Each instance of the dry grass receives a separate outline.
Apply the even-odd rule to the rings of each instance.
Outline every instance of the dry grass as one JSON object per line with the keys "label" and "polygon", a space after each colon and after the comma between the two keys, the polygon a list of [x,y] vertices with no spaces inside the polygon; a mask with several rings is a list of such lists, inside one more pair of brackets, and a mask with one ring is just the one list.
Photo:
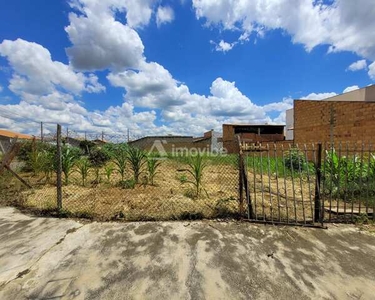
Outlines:
{"label": "dry grass", "polygon": [[[144,172],[140,177],[140,184],[136,185],[134,189],[124,189],[116,185],[120,180],[120,174],[114,173],[108,183],[102,171],[100,184],[94,183],[95,176],[93,171],[87,180],[87,185],[83,187],[78,173],[74,172],[71,176],[71,184],[63,187],[63,210],[69,215],[87,217],[103,220],[166,220],[196,218],[212,218],[238,215],[239,209],[238,200],[238,172],[232,164],[209,164],[204,171],[203,189],[199,198],[194,198],[193,186],[189,182],[182,183],[181,178],[191,179],[186,171],[188,165],[178,161],[168,160],[162,163],[153,185],[148,184]],[[253,173],[249,172],[248,177],[252,202],[256,208],[257,218],[261,220],[266,219],[312,222],[313,218],[315,186],[314,177],[309,181],[305,178],[277,178],[273,175],[269,176],[257,174],[255,178]],[[20,174],[35,188],[31,190],[26,189],[18,181],[11,177],[2,177],[1,185],[0,202],[10,205],[14,203],[9,199],[23,200],[20,206],[42,211],[56,210],[56,189],[54,183],[56,179],[52,177],[51,184],[45,184],[43,179],[26,174]],[[132,179],[131,173],[128,169],[126,180]],[[333,198],[332,207],[337,206],[337,202]],[[325,198],[325,207],[330,206]],[[338,206],[344,206],[342,200]],[[347,209],[351,208],[348,203]]]}
{"label": "dry grass", "polygon": [[[121,177],[117,174],[113,174],[109,183],[102,177],[101,183],[93,185],[89,184],[85,187],[80,185],[79,174],[73,173],[71,177],[72,184],[63,187],[63,210],[72,215],[90,217],[105,220],[117,219],[130,220],[164,220],[194,218],[209,218],[231,216],[237,215],[238,209],[237,195],[238,191],[238,173],[231,165],[209,165],[204,171],[204,189],[199,198],[190,197],[192,188],[188,182],[182,184],[179,179],[183,174],[189,178],[186,171],[187,165],[179,162],[169,161],[163,161],[158,174],[155,179],[155,185],[146,184],[145,174],[141,175],[140,180],[141,184],[136,185],[134,189],[125,189],[115,186]],[[56,208],[56,188],[51,185],[44,185],[29,192],[23,192],[27,200],[25,204],[27,207],[47,210]],[[91,182],[94,178],[93,173],[86,182]],[[131,178],[130,172],[128,172],[127,179]]]}
{"label": "dry grass", "polygon": [[263,175],[262,178],[258,173],[254,179],[254,174],[250,173],[248,174],[249,184],[255,188],[251,189],[251,198],[256,208],[257,218],[261,220],[266,219],[274,219],[282,221],[288,220],[291,221],[302,221],[311,222],[313,218],[314,201],[315,185],[312,177],[309,182],[306,178],[277,178],[274,176]]}

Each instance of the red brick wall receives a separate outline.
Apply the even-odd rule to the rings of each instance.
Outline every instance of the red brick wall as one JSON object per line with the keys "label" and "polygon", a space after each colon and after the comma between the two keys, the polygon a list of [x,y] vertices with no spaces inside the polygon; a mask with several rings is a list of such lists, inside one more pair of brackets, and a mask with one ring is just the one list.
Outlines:
{"label": "red brick wall", "polygon": [[[235,126],[227,124],[223,125],[223,146],[227,151],[227,153],[236,153],[239,151],[238,142],[237,138],[235,134]],[[253,142],[276,142],[284,140],[284,134],[263,134],[259,135],[254,133],[241,133],[239,134],[241,141],[245,141],[250,143]]]}
{"label": "red brick wall", "polygon": [[328,101],[294,100],[294,143],[300,143],[323,142],[330,142],[332,132],[333,142],[367,143],[371,143],[375,142],[375,102]]}

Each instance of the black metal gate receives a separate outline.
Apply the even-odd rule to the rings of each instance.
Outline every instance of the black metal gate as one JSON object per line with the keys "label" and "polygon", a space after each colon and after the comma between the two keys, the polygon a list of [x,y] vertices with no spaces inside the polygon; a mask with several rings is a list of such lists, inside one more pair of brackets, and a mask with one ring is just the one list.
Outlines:
{"label": "black metal gate", "polygon": [[255,144],[242,141],[240,145],[239,163],[240,181],[240,206],[249,221],[268,223],[323,227],[325,222],[353,222],[359,218],[366,219],[374,219],[375,175],[375,156],[371,153],[371,148],[348,146],[323,144],[314,144],[299,146],[291,143],[267,144]]}

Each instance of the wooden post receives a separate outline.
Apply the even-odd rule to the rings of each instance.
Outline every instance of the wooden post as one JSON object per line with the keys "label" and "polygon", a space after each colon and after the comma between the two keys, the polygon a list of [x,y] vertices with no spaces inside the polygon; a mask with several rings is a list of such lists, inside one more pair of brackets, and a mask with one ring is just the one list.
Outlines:
{"label": "wooden post", "polygon": [[243,181],[244,183],[243,176],[243,156],[240,149],[239,158],[238,157],[239,161],[239,210],[241,217],[243,214],[243,188],[244,190]]}
{"label": "wooden post", "polygon": [[243,155],[241,145],[240,137],[238,136],[237,135],[238,145],[238,159],[239,177],[239,212],[242,217],[243,215],[243,188],[244,190],[243,181],[244,183],[243,176],[244,172],[243,167],[244,166],[243,161]]}
{"label": "wooden post", "polygon": [[43,122],[41,122],[41,142],[45,141],[44,140],[43,127]]}
{"label": "wooden post", "polygon": [[14,176],[29,188],[32,188],[28,183],[15,172],[10,168],[10,164],[17,154],[21,147],[21,143],[17,143],[17,138],[16,138],[12,145],[11,149],[6,153],[5,154],[1,162],[0,163],[0,176],[4,171],[6,169]]}
{"label": "wooden post", "polygon": [[57,127],[57,153],[56,157],[57,161],[57,202],[58,211],[62,209],[62,167],[61,148],[61,125],[58,124]]}
{"label": "wooden post", "polygon": [[322,157],[322,144],[320,143],[318,144],[317,155],[317,162],[315,167],[316,171],[316,183],[315,188],[314,209],[315,211],[314,216],[314,222],[323,222],[322,215],[321,199],[320,194],[321,173]]}

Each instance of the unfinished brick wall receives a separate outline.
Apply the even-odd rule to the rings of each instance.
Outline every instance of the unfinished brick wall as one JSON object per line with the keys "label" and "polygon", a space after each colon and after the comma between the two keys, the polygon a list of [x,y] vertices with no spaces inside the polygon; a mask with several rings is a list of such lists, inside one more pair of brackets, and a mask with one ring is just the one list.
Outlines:
{"label": "unfinished brick wall", "polygon": [[[229,154],[234,153],[238,153],[239,149],[237,135],[239,136],[241,141],[245,141],[249,143],[263,142],[267,142],[269,143],[283,141],[284,139],[284,133],[274,134],[268,134],[244,133],[240,133],[236,134],[235,130],[237,126],[238,127],[257,127],[257,125],[239,125],[223,124],[223,146]],[[269,126],[267,125],[259,125],[262,126]]]}
{"label": "unfinished brick wall", "polygon": [[294,100],[294,143],[301,143],[324,142],[331,142],[331,140],[335,143],[341,142],[360,143],[373,143],[375,140],[375,102],[338,101],[324,101]]}

